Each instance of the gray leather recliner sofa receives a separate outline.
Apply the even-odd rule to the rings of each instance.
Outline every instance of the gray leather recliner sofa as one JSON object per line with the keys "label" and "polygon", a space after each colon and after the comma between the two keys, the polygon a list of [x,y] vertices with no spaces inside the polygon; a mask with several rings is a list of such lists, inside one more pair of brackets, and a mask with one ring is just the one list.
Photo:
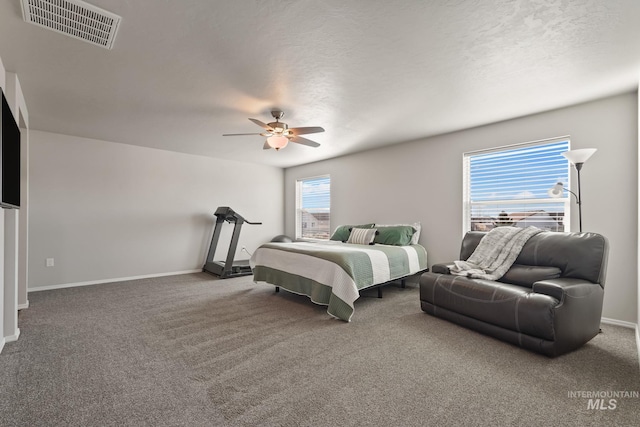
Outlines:
{"label": "gray leather recliner sofa", "polygon": [[[608,253],[608,240],[598,233],[574,233],[542,232],[528,239],[515,262],[503,277],[495,281],[475,279],[450,274],[451,264],[435,264],[430,272],[422,274],[420,280],[420,297],[422,310],[430,314],[533,351],[552,357],[566,353],[580,347],[599,333]],[[486,232],[468,232],[463,239],[460,255],[461,260],[468,259]]]}

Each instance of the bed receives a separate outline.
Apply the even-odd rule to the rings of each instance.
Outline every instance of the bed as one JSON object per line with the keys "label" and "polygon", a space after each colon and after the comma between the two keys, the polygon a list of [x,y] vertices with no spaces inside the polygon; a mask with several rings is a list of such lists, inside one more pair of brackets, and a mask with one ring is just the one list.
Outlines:
{"label": "bed", "polygon": [[[427,270],[427,253],[424,247],[416,243],[414,239],[405,240],[400,244],[391,244],[377,243],[373,241],[366,243],[342,237],[334,233],[332,240],[315,242],[269,243],[261,245],[253,254],[250,261],[254,282],[265,282],[293,293],[306,295],[315,303],[327,306],[327,313],[332,316],[349,322],[354,312],[354,302],[359,298],[361,290],[383,285]],[[371,228],[379,241],[386,241],[378,236],[380,228]],[[353,227],[349,227],[349,234],[351,234]]]}

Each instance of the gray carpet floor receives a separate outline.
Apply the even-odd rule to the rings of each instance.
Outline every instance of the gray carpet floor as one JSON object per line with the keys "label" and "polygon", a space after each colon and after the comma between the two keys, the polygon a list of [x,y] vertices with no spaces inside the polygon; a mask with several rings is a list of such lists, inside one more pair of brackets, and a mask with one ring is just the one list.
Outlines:
{"label": "gray carpet floor", "polygon": [[383,300],[376,298],[376,291],[368,291],[358,300],[351,324],[330,318],[323,307],[312,304],[306,297],[275,291],[272,286],[252,283],[250,276],[223,280],[203,273],[29,293],[30,308],[19,313],[20,340],[6,344],[0,356],[0,425],[5,426],[375,426],[495,426],[500,425],[639,426],[640,397],[617,397],[614,409],[589,409],[589,399],[572,392],[639,392],[640,376],[633,330],[603,324],[603,333],[575,352],[552,360],[427,315],[420,310],[417,285],[386,287]]}

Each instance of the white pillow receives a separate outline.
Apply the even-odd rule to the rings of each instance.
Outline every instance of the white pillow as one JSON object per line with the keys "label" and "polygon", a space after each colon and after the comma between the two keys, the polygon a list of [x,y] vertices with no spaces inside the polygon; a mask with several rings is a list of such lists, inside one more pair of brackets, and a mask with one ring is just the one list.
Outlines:
{"label": "white pillow", "polygon": [[407,223],[401,224],[375,224],[375,227],[396,226],[411,226],[414,228],[415,232],[413,235],[409,244],[413,245],[414,244],[418,244],[419,236],[420,238],[421,227],[421,223],[419,222],[414,222],[416,223],[406,224]]}
{"label": "white pillow", "polygon": [[346,243],[357,244],[368,245],[373,243],[377,230],[375,228],[367,229],[357,228],[353,228]]}

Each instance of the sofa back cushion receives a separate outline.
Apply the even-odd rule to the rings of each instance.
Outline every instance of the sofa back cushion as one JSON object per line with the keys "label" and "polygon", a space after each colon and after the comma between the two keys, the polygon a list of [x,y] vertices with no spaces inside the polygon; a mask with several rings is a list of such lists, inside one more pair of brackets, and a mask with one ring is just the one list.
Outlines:
{"label": "sofa back cushion", "polygon": [[553,279],[560,277],[562,272],[559,268],[550,266],[532,266],[516,264],[513,264],[510,268],[498,281],[505,283],[513,284],[531,288],[535,282]]}
{"label": "sofa back cushion", "polygon": [[[599,284],[604,287],[608,252],[608,242],[605,237],[597,233],[583,232],[584,233],[554,232],[544,231],[530,238],[524,246],[514,264],[529,266],[555,267],[561,270],[560,277],[568,277],[586,280]],[[461,248],[460,259],[467,260],[486,232],[472,231],[466,234],[463,240]]]}

